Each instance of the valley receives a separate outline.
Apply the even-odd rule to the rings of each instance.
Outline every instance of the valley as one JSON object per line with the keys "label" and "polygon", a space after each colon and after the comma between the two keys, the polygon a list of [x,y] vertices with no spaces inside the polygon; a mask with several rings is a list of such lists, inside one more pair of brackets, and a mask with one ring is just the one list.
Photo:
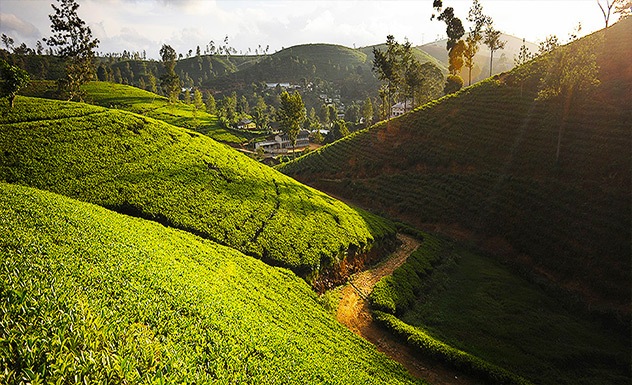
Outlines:
{"label": "valley", "polygon": [[[160,62],[137,52],[95,56],[98,41],[78,18],[72,33],[92,48],[83,56],[63,57],[63,34],[49,41],[50,52],[16,44],[4,33],[0,61],[0,384],[420,384],[624,385],[632,380],[632,252],[632,109],[632,17],[624,17],[606,28],[559,45],[551,38],[532,55],[537,45],[496,31],[491,18],[477,12],[474,0],[466,31],[454,39],[460,20],[440,0],[432,4],[439,22],[447,27],[448,39],[417,46],[388,34],[385,44],[351,48],[338,44],[314,43],[239,55],[227,42],[179,54],[168,44],[162,44]],[[470,63],[466,52],[491,37],[507,40],[506,54],[485,49]],[[71,16],[78,6],[74,0],[58,0]],[[53,33],[73,25],[61,22],[52,26]]]}

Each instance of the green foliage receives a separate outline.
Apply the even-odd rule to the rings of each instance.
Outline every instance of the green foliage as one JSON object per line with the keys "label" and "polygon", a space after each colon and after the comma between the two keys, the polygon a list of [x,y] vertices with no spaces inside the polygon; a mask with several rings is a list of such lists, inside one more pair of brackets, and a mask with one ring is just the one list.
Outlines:
{"label": "green foliage", "polygon": [[340,262],[349,248],[367,251],[377,241],[394,233],[392,225],[349,207],[317,191],[303,185],[227,147],[199,134],[134,114],[84,105],[21,97],[21,103],[10,113],[2,118],[3,129],[0,135],[0,179],[46,189],[133,215],[156,220],[164,224],[190,231],[276,265],[287,266],[305,277],[316,274],[327,264]]}
{"label": "green foliage", "polygon": [[107,383],[146,384],[150,383],[279,384],[418,384],[402,368],[339,324],[321,307],[316,296],[304,282],[286,270],[271,267],[231,249],[149,221],[117,214],[102,208],[31,188],[0,183],[0,382],[5,384],[66,383]]}
{"label": "green foliage", "polygon": [[443,92],[447,95],[454,93],[460,90],[463,86],[464,82],[462,78],[458,75],[452,75],[452,74],[447,76],[446,81]]}
{"label": "green foliage", "polygon": [[[630,339],[612,332],[580,313],[569,311],[566,306],[545,293],[541,288],[513,274],[505,267],[476,253],[464,250],[424,233],[424,241],[416,252],[390,276],[379,281],[370,296],[372,308],[396,316],[386,324],[425,352],[448,362],[486,361],[502,367],[540,384],[616,384],[630,374],[629,359],[626,355]],[[484,374],[490,366],[468,363],[465,368]],[[581,356],[582,368],[571,364]]]}
{"label": "green foliage", "polygon": [[544,99],[557,97],[568,98],[575,97],[576,94],[586,93],[599,85],[599,69],[596,56],[596,51],[599,45],[603,44],[602,39],[593,39],[590,45],[587,40],[579,43],[572,43],[565,46],[555,48],[545,57],[546,63],[546,69],[541,78],[541,87],[537,97]]}
{"label": "green foliage", "polygon": [[163,92],[168,98],[171,103],[175,103],[178,99],[180,92],[180,80],[175,71],[176,59],[177,57],[176,52],[170,45],[163,44],[160,53],[165,72],[161,77],[161,87]]}
{"label": "green foliage", "polygon": [[82,87],[86,94],[87,101],[105,107],[121,109],[157,119],[173,125],[194,130],[218,141],[234,146],[243,144],[258,136],[257,134],[247,133],[221,127],[216,115],[196,109],[192,106],[178,102],[171,104],[167,98],[133,87],[105,82],[90,82]]}
{"label": "green foliage", "polygon": [[622,384],[630,381],[629,347],[630,293],[631,271],[630,170],[629,100],[630,78],[626,73],[631,47],[632,20],[627,20],[572,44],[590,44],[604,37],[604,44],[595,48],[597,63],[600,67],[601,86],[573,99],[569,106],[560,162],[553,161],[562,116],[559,103],[537,99],[548,58],[539,57],[499,77],[482,82],[386,123],[382,122],[277,168],[319,188],[395,218],[417,225],[458,231],[524,278],[500,270],[498,264],[458,252],[451,270],[444,271],[434,265],[430,277],[403,269],[401,281],[386,280],[378,285],[373,300],[384,310],[442,342],[511,371],[540,384]]}
{"label": "green foliage", "polygon": [[0,97],[7,98],[10,108],[13,108],[15,97],[20,90],[28,85],[30,81],[30,78],[27,72],[18,67],[10,65],[5,61],[0,59],[0,77],[3,81],[0,88],[1,92]]}
{"label": "green foliage", "polygon": [[[608,40],[596,53],[598,65],[607,67],[601,86],[573,99],[566,117],[566,129],[561,141],[562,155],[559,162],[554,161],[562,116],[558,103],[537,99],[540,81],[546,69],[546,58],[538,58],[497,79],[490,79],[422,107],[409,114],[355,133],[344,139],[279,168],[283,172],[362,205],[419,225],[430,223],[447,224],[457,223],[484,236],[506,240],[515,254],[529,255],[530,261],[515,261],[527,270],[535,265],[553,275],[555,283],[574,291],[570,282],[578,282],[609,306],[598,307],[600,313],[610,306],[611,319],[628,320],[630,293],[619,290],[631,282],[630,253],[630,159],[628,150],[631,145],[626,100],[630,82],[621,72],[629,60],[624,53],[630,50],[629,34],[632,24],[625,20],[612,26],[605,36]],[[591,39],[600,39],[599,33],[572,44],[591,44]]]}
{"label": "green foliage", "polygon": [[425,281],[433,270],[433,265],[441,262],[439,255],[449,246],[435,237],[425,236],[425,240],[417,250],[411,254],[404,265],[395,270],[393,274],[382,279],[376,284],[370,296],[370,300],[371,306],[375,309],[393,314],[402,314],[409,309],[419,296],[424,286]]}
{"label": "green foliage", "polygon": [[401,321],[391,314],[375,311],[374,316],[377,321],[403,339],[409,344],[419,350],[422,354],[447,363],[459,369],[472,374],[494,384],[513,384],[528,385],[530,382],[508,371],[461,350],[455,348],[436,339],[419,329],[411,326]]}
{"label": "green foliage", "polygon": [[326,135],[325,140],[326,143],[331,143],[335,141],[343,138],[349,135],[349,131],[346,122],[343,120],[335,120],[333,123],[331,128],[328,134]]}
{"label": "green foliage", "polygon": [[64,58],[66,66],[66,75],[58,80],[59,88],[68,93],[68,101],[77,97],[82,98],[79,86],[93,79],[94,71],[94,51],[98,46],[99,40],[92,37],[91,29],[86,24],[77,14],[79,4],[74,0],[58,0],[58,6],[51,4],[55,13],[49,16],[51,23],[52,36],[45,40],[48,45],[55,48],[55,54]]}
{"label": "green foliage", "polygon": [[306,117],[306,110],[300,94],[296,90],[294,93],[290,94],[286,91],[280,94],[281,104],[277,111],[277,120],[281,129],[288,137],[293,147],[295,146],[296,140],[299,132]]}
{"label": "green foliage", "polygon": [[501,32],[493,28],[492,23],[490,18],[490,21],[486,28],[484,32],[484,42],[490,50],[490,77],[492,76],[493,70],[493,56],[494,52],[500,49],[503,49],[507,41],[500,40]]}

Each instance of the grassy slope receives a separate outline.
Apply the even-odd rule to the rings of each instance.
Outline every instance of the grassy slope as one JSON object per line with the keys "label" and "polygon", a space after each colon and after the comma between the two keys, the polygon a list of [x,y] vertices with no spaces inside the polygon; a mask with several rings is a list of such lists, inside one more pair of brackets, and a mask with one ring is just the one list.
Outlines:
{"label": "grassy slope", "polygon": [[130,86],[106,82],[91,82],[86,84],[82,88],[87,94],[86,98],[88,102],[101,106],[129,111],[164,121],[173,125],[194,130],[204,134],[218,141],[232,145],[239,145],[249,141],[254,135],[220,127],[217,116],[208,114],[205,110],[196,111],[193,105],[189,105],[182,103],[170,104],[166,98],[147,91]]}
{"label": "grassy slope", "polygon": [[[558,130],[562,118],[558,106],[552,103],[535,101],[542,61],[534,61],[498,79],[487,81],[430,104],[402,117],[358,133],[283,166],[280,170],[305,182],[418,225],[434,224],[460,227],[483,235],[482,241],[495,241],[491,249],[501,254],[505,252],[496,245],[508,242],[513,251],[505,254],[514,262],[538,271],[566,289],[581,295],[594,310],[613,311],[629,316],[630,292],[621,287],[630,287],[630,225],[630,130],[629,96],[632,91],[632,72],[630,66],[632,19],[612,26],[598,54],[602,83],[600,88],[572,105],[566,119],[560,163],[554,162]],[[582,44],[601,35],[595,34],[576,44]],[[519,74],[527,77],[523,83],[519,79]]]}
{"label": "grassy slope", "polygon": [[237,152],[202,135],[134,114],[76,103],[18,97],[15,108],[1,118],[0,145],[0,180],[37,187],[188,230],[274,264],[289,267],[304,276],[344,259],[348,248],[367,251],[375,241],[394,232],[393,226],[372,215],[359,211],[299,183]]}
{"label": "grassy slope", "polygon": [[[429,346],[440,345],[442,341],[453,347],[518,374],[538,384],[624,384],[630,381],[629,336],[621,336],[607,331],[596,322],[580,317],[566,310],[563,305],[535,285],[513,274],[507,269],[475,253],[454,247],[449,243],[426,234],[423,244],[409,260],[392,275],[380,281],[371,295],[374,307],[395,315],[402,321],[390,318],[391,322],[406,335],[425,335],[433,341]],[[435,350],[426,348],[424,353],[441,356]],[[406,324],[414,326],[414,330],[408,330]]]}
{"label": "grassy slope", "polygon": [[0,384],[38,383],[36,377],[48,383],[90,382],[117,383],[382,384],[407,384],[415,382],[400,367],[340,325],[320,306],[316,296],[304,282],[285,269],[273,268],[253,258],[182,231],[166,228],[157,223],[114,213],[103,208],[32,188],[0,183]]}

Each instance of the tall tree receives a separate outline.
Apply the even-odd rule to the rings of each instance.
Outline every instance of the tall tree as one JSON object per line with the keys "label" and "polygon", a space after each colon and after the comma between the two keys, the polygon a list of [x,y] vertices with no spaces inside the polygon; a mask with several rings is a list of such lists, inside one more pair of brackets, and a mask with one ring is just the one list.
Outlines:
{"label": "tall tree", "polygon": [[362,116],[364,120],[365,126],[368,127],[372,124],[374,111],[372,102],[370,97],[367,97],[362,106]]}
{"label": "tall tree", "polygon": [[604,18],[605,24],[605,28],[608,28],[611,15],[613,7],[616,5],[618,5],[624,1],[620,0],[607,0],[603,1],[601,0],[597,0],[597,3],[601,11]]}
{"label": "tall tree", "polygon": [[161,76],[161,87],[164,93],[169,99],[171,103],[174,103],[178,98],[180,91],[180,80],[175,71],[176,59],[177,58],[176,51],[169,45],[164,44],[160,50],[160,54],[165,71],[165,74]]}
{"label": "tall tree", "polygon": [[95,70],[93,60],[95,55],[94,51],[98,46],[99,40],[92,37],[91,29],[86,24],[77,14],[79,4],[74,0],[58,0],[58,6],[51,4],[55,14],[49,15],[51,23],[52,36],[43,40],[51,47],[55,49],[55,54],[65,59],[66,76],[58,80],[59,87],[68,92],[69,100],[77,96],[82,99],[80,86],[93,78]]}
{"label": "tall tree", "polygon": [[413,109],[416,105],[415,100],[415,95],[418,89],[422,86],[423,82],[422,64],[415,58],[411,56],[411,59],[407,61],[405,66],[403,79],[406,91],[405,100],[405,104],[410,97]]}
{"label": "tall tree", "polygon": [[9,103],[10,108],[14,108],[14,99],[20,89],[27,86],[30,81],[30,78],[27,72],[16,66],[12,66],[0,58],[0,77],[3,81],[0,85],[1,97],[6,97]]}
{"label": "tall tree", "polygon": [[319,113],[320,120],[323,126],[325,127],[329,127],[330,123],[329,114],[328,104],[323,103],[320,108]]}
{"label": "tall tree", "polygon": [[542,55],[549,52],[553,51],[554,49],[560,45],[559,40],[556,35],[550,35],[546,37],[545,41],[539,43],[538,50],[538,55]]}
{"label": "tall tree", "polygon": [[484,42],[490,50],[490,77],[492,76],[493,64],[493,56],[495,51],[505,48],[506,41],[500,39],[501,35],[500,31],[494,29],[493,24],[490,18],[490,22],[485,29]]}
{"label": "tall tree", "polygon": [[212,93],[209,93],[206,102],[206,110],[208,114],[214,115],[218,112],[217,111],[216,101]]}
{"label": "tall tree", "polygon": [[281,130],[286,134],[287,134],[293,149],[293,156],[295,156],[295,150],[296,140],[302,126],[303,122],[306,118],[306,112],[304,104],[300,94],[296,91],[292,94],[289,94],[286,90],[280,96],[281,104],[277,112],[277,117]]}
{"label": "tall tree", "polygon": [[200,90],[196,88],[194,92],[193,99],[193,103],[196,111],[199,110],[201,110],[204,106],[204,104],[201,91]]}
{"label": "tall tree", "polygon": [[490,17],[483,14],[482,6],[478,0],[473,0],[473,3],[469,11],[467,21],[471,23],[468,35],[465,41],[465,47],[463,52],[464,60],[464,65],[469,69],[468,74],[468,85],[471,85],[472,81],[472,70],[475,64],[474,61],[474,57],[478,52],[481,41],[483,37],[483,27],[491,21]]}
{"label": "tall tree", "polygon": [[269,122],[269,116],[267,112],[268,108],[267,104],[262,96],[257,96],[256,103],[253,112],[252,116],[258,130],[259,129],[267,129]]}
{"label": "tall tree", "polygon": [[[464,28],[460,19],[454,15],[454,10],[451,6],[444,9],[442,0],[433,0],[433,7],[438,13],[437,20],[445,22],[448,39],[446,46],[450,64],[450,75],[447,80],[445,90],[454,90],[454,86],[460,84],[462,87],[463,81],[455,78],[460,78],[458,73],[463,65],[463,61],[462,57],[465,50],[465,44],[461,39],[465,32]],[[433,14],[431,19],[435,19],[435,14]]]}
{"label": "tall tree", "polygon": [[570,44],[557,48],[546,56],[547,69],[540,83],[540,90],[538,94],[538,99],[549,99],[560,103],[558,110],[562,113],[558,134],[556,153],[556,162],[559,162],[561,142],[570,108],[580,95],[600,85],[599,74],[599,69],[596,58],[597,47],[587,43],[580,44]]}
{"label": "tall tree", "polygon": [[224,120],[225,126],[233,126],[237,121],[237,97],[235,92],[231,92],[233,94],[224,96],[221,101],[219,111],[221,116]]}
{"label": "tall tree", "polygon": [[397,93],[400,82],[401,47],[399,43],[395,40],[393,35],[387,35],[386,50],[382,51],[374,47],[373,52],[374,57],[372,70],[377,74],[379,80],[383,82],[387,96],[387,102],[389,106],[393,104],[393,96]]}
{"label": "tall tree", "polygon": [[533,56],[526,45],[526,39],[523,38],[523,42],[520,48],[519,53],[514,59],[515,66],[519,66],[523,64],[532,59]]}
{"label": "tall tree", "polygon": [[6,46],[7,50],[11,49],[12,48],[14,43],[14,39],[3,33],[1,36],[1,39],[4,45]]}
{"label": "tall tree", "polygon": [[343,120],[336,120],[333,124],[330,131],[326,136],[325,141],[326,143],[330,143],[349,135],[349,131],[345,121]]}
{"label": "tall tree", "polygon": [[332,124],[338,119],[338,113],[335,105],[333,104],[329,104],[327,107],[328,115],[328,119],[331,125]]}

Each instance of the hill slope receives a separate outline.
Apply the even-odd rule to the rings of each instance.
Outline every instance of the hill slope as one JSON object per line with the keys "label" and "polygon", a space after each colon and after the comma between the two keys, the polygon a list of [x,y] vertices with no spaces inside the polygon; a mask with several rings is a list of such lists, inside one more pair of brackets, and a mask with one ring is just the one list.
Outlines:
{"label": "hill slope", "polygon": [[30,188],[0,183],[0,347],[0,383],[46,383],[147,383],[358,384],[418,384],[400,367],[340,325],[318,304],[316,296],[303,281],[284,269],[273,268],[231,249],[149,221],[117,214],[100,207]]}
{"label": "hill slope", "polygon": [[0,180],[48,190],[100,205],[125,213],[150,219],[194,233],[262,259],[271,264],[288,267],[303,276],[314,278],[318,273],[347,259],[361,259],[387,245],[395,230],[391,224],[373,215],[354,209],[311,188],[305,186],[203,135],[131,113],[75,103],[20,97],[14,109],[1,117],[0,146]]}
{"label": "hill slope", "polygon": [[[390,215],[420,225],[477,240],[481,246],[583,298],[593,311],[615,312],[629,316],[630,293],[631,271],[630,243],[631,235],[630,158],[632,118],[629,107],[629,97],[632,93],[632,44],[628,38],[632,33],[631,19],[613,25],[605,36],[602,31],[573,44],[598,44],[599,39],[605,39],[597,51],[597,61],[601,69],[601,87],[582,98],[576,96],[566,115],[556,103],[536,100],[539,80],[544,74],[544,60],[536,60],[506,75],[484,82],[398,118],[360,132],[281,167],[281,171],[310,184]],[[554,157],[561,124],[564,124],[559,163]]]}
{"label": "hill slope", "polygon": [[106,82],[90,82],[82,86],[82,90],[86,93],[86,100],[90,103],[105,107],[121,109],[157,119],[176,126],[190,129],[204,134],[220,142],[234,146],[238,146],[246,143],[257,135],[223,128],[219,124],[217,116],[208,114],[205,110],[196,111],[193,105],[178,102],[173,104],[168,103],[167,98],[138,88],[126,85]]}

